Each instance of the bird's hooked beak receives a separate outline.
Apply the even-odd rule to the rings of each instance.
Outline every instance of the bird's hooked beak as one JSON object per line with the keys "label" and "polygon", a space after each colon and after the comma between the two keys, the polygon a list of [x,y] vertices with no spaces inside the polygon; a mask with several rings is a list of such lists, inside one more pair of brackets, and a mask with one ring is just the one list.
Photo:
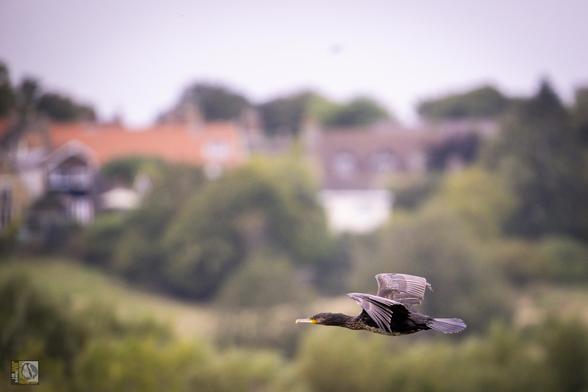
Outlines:
{"label": "bird's hooked beak", "polygon": [[297,324],[300,323],[304,323],[317,324],[317,320],[309,318],[304,318],[306,319],[296,319],[295,323]]}

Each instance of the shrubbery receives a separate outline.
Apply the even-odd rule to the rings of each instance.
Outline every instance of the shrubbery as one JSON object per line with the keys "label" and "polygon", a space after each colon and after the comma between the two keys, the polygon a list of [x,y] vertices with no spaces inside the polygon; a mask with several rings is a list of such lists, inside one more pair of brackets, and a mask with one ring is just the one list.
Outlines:
{"label": "shrubbery", "polygon": [[[309,271],[328,260],[333,248],[331,239],[327,234],[325,218],[317,202],[315,188],[303,165],[288,159],[276,159],[269,161],[259,159],[242,168],[237,169],[213,181],[206,181],[198,170],[171,166],[161,166],[154,186],[139,209],[122,216],[100,216],[85,232],[85,258],[135,282],[181,296],[197,299],[210,299],[220,291],[229,277],[241,270],[232,282],[231,290],[251,291],[248,280],[255,279],[270,283],[278,279],[277,274],[305,269]],[[282,260],[281,270],[276,272],[273,264],[247,266],[261,251]],[[287,301],[298,294],[281,291],[278,296],[273,293],[268,301]],[[128,173],[118,165],[110,164],[111,171]],[[245,298],[240,305],[249,305]]]}
{"label": "shrubbery", "polygon": [[[530,390],[553,391],[579,391],[588,388],[588,328],[575,319],[565,320],[548,319],[542,324],[523,330],[513,329],[504,324],[493,324],[486,335],[468,338],[459,342],[437,334],[435,340],[406,337],[393,338],[361,332],[325,327],[309,327],[294,356],[288,362],[274,351],[234,349],[218,350],[201,341],[179,341],[164,327],[150,321],[122,321],[109,306],[89,304],[79,307],[36,288],[23,275],[4,275],[0,282],[0,329],[1,342],[0,359],[3,363],[16,357],[40,359],[42,384],[38,387],[44,391],[103,391],[107,390],[176,391],[224,391],[247,390],[272,391],[385,391],[392,390],[415,391],[464,391],[479,390],[508,391]],[[264,328],[273,328],[269,321]]]}

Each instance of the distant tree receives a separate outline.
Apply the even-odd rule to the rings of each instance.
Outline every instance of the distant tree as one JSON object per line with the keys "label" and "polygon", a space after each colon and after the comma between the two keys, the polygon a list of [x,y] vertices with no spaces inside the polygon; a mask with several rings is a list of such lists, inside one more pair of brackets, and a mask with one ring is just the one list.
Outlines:
{"label": "distant tree", "polygon": [[577,131],[584,144],[588,147],[588,87],[583,87],[576,90],[575,95],[575,101],[574,105],[572,109],[572,118],[574,126]]}
{"label": "distant tree", "polygon": [[323,120],[323,125],[333,128],[349,128],[369,125],[382,120],[388,119],[391,116],[385,108],[373,99],[365,97],[358,97],[345,104],[341,105],[336,109],[327,114]]}
{"label": "distant tree", "polygon": [[41,88],[40,84],[37,79],[31,78],[26,78],[21,81],[18,87],[17,92],[17,108],[19,112],[21,117],[29,116],[35,111],[37,102],[41,93]]}
{"label": "distant tree", "polygon": [[49,118],[56,121],[65,122],[77,121],[84,120],[93,121],[97,118],[94,109],[89,106],[77,103],[70,98],[63,95],[49,92],[41,95],[36,102],[36,108],[38,112],[45,115]]}
{"label": "distant tree", "polygon": [[218,84],[202,83],[196,83],[186,89],[182,95],[179,102],[174,110],[181,110],[187,106],[192,105],[199,110],[206,121],[233,120],[237,120],[249,105],[247,98],[241,94],[227,87]]}
{"label": "distant tree", "polygon": [[[311,292],[308,282],[304,282],[296,273],[291,261],[285,260],[280,256],[270,255],[259,255],[245,263],[234,273],[230,276],[219,294],[219,303],[226,307],[231,308],[256,307],[261,308],[279,304],[300,302],[304,299],[308,299]],[[252,291],[252,287],[257,288]]]}
{"label": "distant tree", "polygon": [[409,177],[400,181],[395,181],[391,184],[390,189],[394,195],[394,209],[416,210],[420,207],[428,200],[436,194],[441,183],[441,173],[432,173],[429,175],[419,176],[412,178]]}
{"label": "distant tree", "polygon": [[103,175],[111,179],[131,183],[137,174],[146,174],[151,180],[153,184],[152,188],[145,196],[140,207],[123,216],[113,215],[101,215],[85,229],[83,237],[85,260],[109,270],[137,283],[152,287],[165,288],[162,277],[162,269],[166,260],[161,239],[170,222],[176,213],[194,193],[198,192],[204,181],[204,177],[201,170],[190,167],[168,164],[160,160],[137,157],[112,161],[103,168]]}
{"label": "distant tree", "polygon": [[9,72],[8,67],[4,63],[0,62],[0,117],[6,116],[14,109],[15,101],[15,93],[11,84]]}
{"label": "distant tree", "polygon": [[500,138],[487,155],[487,162],[497,168],[519,199],[518,207],[514,210],[508,225],[510,230],[518,234],[535,237],[547,234],[566,234],[581,238],[588,238],[588,216],[584,213],[588,184],[586,153],[578,134],[574,128],[569,114],[548,82],[543,82],[537,94],[530,99],[519,103],[505,121]]}
{"label": "distant tree", "polygon": [[57,301],[56,299],[37,289],[25,275],[13,275],[10,280],[5,277],[0,281],[0,310],[2,310],[0,317],[0,330],[2,338],[0,342],[0,360],[6,363],[10,359],[17,358],[22,355],[41,352],[44,356],[52,361],[59,362],[71,369],[76,355],[85,341],[87,334],[82,325],[68,312],[69,304]]}
{"label": "distant tree", "polygon": [[440,98],[425,100],[418,104],[417,110],[420,116],[428,120],[452,120],[472,118],[494,118],[504,113],[509,108],[509,99],[503,95],[500,91],[491,86],[484,86],[462,93],[451,94]]}
{"label": "distant tree", "polygon": [[299,133],[304,126],[304,122],[310,117],[320,114],[321,106],[328,102],[325,98],[314,92],[310,91],[306,91],[272,99],[259,105],[258,108],[264,125],[264,129],[268,135],[285,134],[295,135]]}
{"label": "distant tree", "polygon": [[545,351],[546,372],[550,375],[551,386],[555,390],[566,391],[570,392],[584,390],[588,389],[588,330],[578,326],[583,324],[578,320],[556,320],[552,319],[548,321],[549,328],[543,328],[542,333],[542,346]]}
{"label": "distant tree", "polygon": [[91,106],[79,103],[68,96],[44,90],[37,79],[29,77],[25,78],[15,88],[11,84],[8,67],[4,63],[0,62],[0,117],[5,116],[12,112],[18,115],[18,119],[22,125],[32,120],[39,114],[44,116],[51,120],[58,121],[74,121],[85,120],[94,121],[96,117],[95,111]]}
{"label": "distant tree", "polygon": [[480,136],[474,133],[470,133],[463,135],[458,135],[447,139],[442,142],[431,147],[428,152],[429,157],[428,162],[429,169],[439,170],[443,170],[448,168],[455,158],[465,164],[473,162],[477,159],[480,142]]}
{"label": "distant tree", "polygon": [[442,211],[455,213],[468,227],[469,232],[482,238],[494,238],[499,236],[505,223],[516,206],[516,197],[506,185],[504,179],[494,172],[488,171],[476,166],[473,166],[444,176],[442,182],[435,193],[424,206],[429,209],[433,208]]}
{"label": "distant tree", "polygon": [[476,209],[489,210],[485,207],[478,208],[474,203],[465,200],[454,208],[446,209],[444,205],[431,206],[411,219],[396,220],[382,230],[360,239],[354,245],[352,251],[352,270],[351,281],[355,291],[371,292],[376,284],[373,276],[379,272],[396,271],[427,277],[435,291],[434,295],[428,295],[423,305],[427,314],[458,315],[467,321],[468,328],[482,330],[487,328],[490,321],[502,318],[508,319],[512,309],[508,299],[508,290],[498,271],[492,264],[487,262],[483,242],[478,240],[472,229],[478,223],[483,223],[483,218],[470,218],[472,225],[464,220],[468,214],[477,213]]}
{"label": "distant tree", "polygon": [[171,290],[178,294],[200,299],[212,297],[231,274],[251,256],[262,250],[281,255],[299,266],[311,264],[323,256],[328,242],[325,219],[315,195],[315,190],[305,181],[305,174],[289,164],[287,172],[278,161],[262,161],[236,170],[209,184],[200,192],[194,196],[176,216],[166,232],[165,241],[168,257],[164,276]]}
{"label": "distant tree", "polygon": [[128,185],[132,185],[138,174],[158,175],[157,176],[163,175],[166,169],[167,165],[164,161],[157,157],[137,156],[129,156],[112,160],[103,165],[100,171],[101,175],[111,182],[119,182]]}

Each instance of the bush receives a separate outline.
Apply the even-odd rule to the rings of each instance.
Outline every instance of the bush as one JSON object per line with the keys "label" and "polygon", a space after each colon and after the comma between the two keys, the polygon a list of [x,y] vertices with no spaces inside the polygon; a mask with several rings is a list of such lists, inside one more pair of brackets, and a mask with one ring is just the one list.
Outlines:
{"label": "bush", "polygon": [[547,282],[559,284],[566,283],[588,283],[588,247],[581,242],[568,237],[548,237],[539,241],[505,240],[498,242],[491,252],[493,262],[500,266],[507,277],[515,284],[525,284],[535,281]]}
{"label": "bush", "polygon": [[434,293],[427,293],[423,304],[425,313],[439,317],[459,317],[464,319],[468,325],[468,331],[484,328],[489,321],[496,318],[509,318],[513,304],[509,297],[509,291],[495,266],[487,262],[483,243],[471,235],[466,224],[454,215],[446,212],[430,210],[404,222],[394,222],[388,227],[358,243],[352,252],[354,269],[353,273],[354,287],[369,292],[375,292],[378,283],[372,277],[379,272],[397,272],[425,276],[435,289]]}
{"label": "bush", "polygon": [[420,207],[432,196],[437,192],[441,181],[438,175],[431,174],[405,181],[401,183],[396,183],[391,186],[391,189],[394,194],[394,209],[399,209],[414,210]]}
{"label": "bush", "polygon": [[302,280],[300,275],[293,267],[291,262],[283,257],[266,255],[257,257],[243,264],[225,283],[219,295],[219,303],[226,307],[264,307],[288,303],[297,303],[311,298],[312,288]]}
{"label": "bush", "polygon": [[496,241],[493,247],[489,251],[488,262],[492,263],[500,268],[506,278],[514,285],[518,286],[523,285],[539,280],[546,280],[545,270],[546,262],[545,258],[541,253],[536,244],[521,240],[506,240]]}
{"label": "bush", "polygon": [[97,217],[86,229],[83,234],[83,257],[92,264],[109,267],[113,259],[115,250],[119,244],[119,240],[125,229],[125,216],[118,214],[105,214]]}
{"label": "bush", "polygon": [[389,390],[385,383],[387,376],[391,356],[382,341],[383,337],[369,336],[364,333],[360,333],[329,328],[328,330],[313,331],[304,339],[297,362],[299,377],[306,382],[312,391],[384,391]]}
{"label": "bush", "polygon": [[[297,170],[285,171],[279,161],[274,168],[267,162],[253,162],[251,165],[232,171],[214,182],[210,183],[181,209],[166,231],[165,242],[166,261],[163,275],[175,293],[193,298],[204,299],[213,297],[226,282],[227,278],[234,273],[253,255],[263,252],[282,254],[295,265],[300,266],[312,264],[324,257],[330,243],[327,235],[325,219],[316,199],[314,190],[306,182],[305,173]],[[280,173],[287,177],[279,177]]]}
{"label": "bush", "polygon": [[561,237],[551,237],[542,240],[539,246],[539,251],[545,259],[544,271],[542,271],[547,278],[555,282],[564,283],[584,283],[588,282],[588,247],[585,243],[571,238]]}

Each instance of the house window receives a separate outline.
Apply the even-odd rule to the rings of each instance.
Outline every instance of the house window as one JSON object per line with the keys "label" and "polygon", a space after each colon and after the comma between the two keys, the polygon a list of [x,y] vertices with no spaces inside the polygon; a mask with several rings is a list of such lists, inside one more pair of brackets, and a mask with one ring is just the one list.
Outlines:
{"label": "house window", "polygon": [[398,160],[396,156],[393,152],[389,151],[379,151],[372,155],[371,160],[372,167],[375,172],[381,172],[381,173],[397,171],[399,169]]}
{"label": "house window", "polygon": [[5,189],[0,190],[0,229],[4,228],[11,222],[12,216],[12,195],[10,189]]}
{"label": "house window", "polygon": [[228,144],[224,142],[216,140],[218,141],[211,141],[205,144],[204,149],[204,155],[208,158],[212,160],[219,161],[226,160],[229,156],[230,149]]}
{"label": "house window", "polygon": [[334,156],[333,163],[334,171],[339,178],[348,178],[354,175],[357,170],[357,161],[353,154],[346,152],[339,152]]}

